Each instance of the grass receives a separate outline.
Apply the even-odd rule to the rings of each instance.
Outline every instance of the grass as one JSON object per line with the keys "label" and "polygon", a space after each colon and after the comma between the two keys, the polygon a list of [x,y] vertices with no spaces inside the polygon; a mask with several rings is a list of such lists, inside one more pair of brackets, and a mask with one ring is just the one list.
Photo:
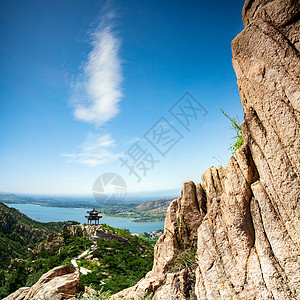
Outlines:
{"label": "grass", "polygon": [[99,291],[95,290],[93,285],[92,284],[89,288],[90,292],[88,294],[80,293],[76,298],[76,300],[105,300],[109,298],[112,295],[110,291],[103,291],[103,289],[102,287]]}
{"label": "grass", "polygon": [[172,273],[176,273],[179,272],[184,269],[189,269],[194,271],[195,270],[197,266],[196,259],[196,249],[194,248],[189,248],[177,254],[171,262],[170,262],[168,270],[172,272]]}
{"label": "grass", "polygon": [[153,297],[153,293],[149,293],[146,291],[144,295],[139,295],[137,296],[137,300],[151,300]]}
{"label": "grass", "polygon": [[194,297],[195,282],[196,278],[195,273],[197,267],[196,256],[196,249],[197,239],[189,234],[189,231],[183,219],[184,218],[178,218],[174,233],[171,232],[176,239],[177,243],[178,252],[169,263],[167,267],[168,271],[172,273],[177,273],[183,271],[181,270],[186,270],[187,272],[188,289],[184,291],[186,298],[189,299]]}

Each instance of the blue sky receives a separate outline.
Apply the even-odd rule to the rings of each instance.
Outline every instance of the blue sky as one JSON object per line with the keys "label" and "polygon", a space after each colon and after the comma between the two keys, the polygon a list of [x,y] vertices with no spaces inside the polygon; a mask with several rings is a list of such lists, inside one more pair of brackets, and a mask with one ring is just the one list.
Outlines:
{"label": "blue sky", "polygon": [[[134,0],[96,1],[40,0],[30,1],[3,0],[0,4],[0,97],[1,101],[0,134],[0,191],[16,193],[45,194],[91,194],[93,184],[97,177],[108,172],[120,174],[126,182],[129,194],[133,193],[146,194],[153,191],[162,196],[179,194],[183,182],[189,180],[201,183],[201,175],[209,166],[225,165],[231,154],[228,149],[233,135],[229,121],[220,113],[220,107],[231,115],[243,118],[236,80],[231,61],[231,40],[243,29],[241,15],[243,1],[157,1]],[[191,117],[188,130],[168,111],[186,92],[190,93],[208,114],[198,111],[197,119]],[[163,156],[144,136],[162,116],[164,121],[160,128],[181,137]],[[131,164],[140,179],[120,161],[120,156],[124,161],[134,147],[142,149],[150,170],[140,169]],[[170,138],[168,146],[173,143]]]}

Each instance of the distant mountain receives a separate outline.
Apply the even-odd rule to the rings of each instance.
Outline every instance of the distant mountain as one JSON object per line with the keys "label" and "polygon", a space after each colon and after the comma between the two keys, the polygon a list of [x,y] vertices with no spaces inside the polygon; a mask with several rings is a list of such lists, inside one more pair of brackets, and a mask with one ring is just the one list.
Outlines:
{"label": "distant mountain", "polygon": [[167,210],[169,205],[173,199],[160,199],[157,200],[134,204],[112,205],[104,207],[105,206],[101,207],[101,211],[107,216],[113,217],[128,218],[133,219],[133,222],[145,222],[164,221]]}
{"label": "distant mountain", "polygon": [[44,206],[49,207],[68,207],[85,208],[89,208],[95,205],[95,201],[92,199],[83,199],[63,197],[49,196],[32,196],[20,195],[4,193],[0,193],[0,202],[8,204],[31,204]]}
{"label": "distant mountain", "polygon": [[139,221],[163,221],[165,217],[168,208],[170,204],[173,199],[161,199],[159,200],[151,201],[143,203],[139,205],[135,208],[135,212],[139,213],[140,214]]}
{"label": "distant mountain", "polygon": [[0,269],[6,268],[9,266],[11,259],[18,257],[19,258],[26,258],[31,252],[30,250],[35,246],[35,244],[45,239],[48,234],[61,231],[63,226],[67,222],[57,222],[43,223],[35,221],[18,211],[17,209],[11,208],[0,202]]}
{"label": "distant mountain", "polygon": [[143,203],[139,205],[135,208],[136,211],[141,212],[152,214],[164,213],[164,216],[167,211],[167,207],[168,209],[169,205],[173,199],[158,199],[160,200],[156,200]]}
{"label": "distant mountain", "polygon": [[96,200],[90,195],[64,195],[66,196],[58,195],[37,195],[25,194],[27,195],[0,192],[0,202],[8,204],[31,204],[44,206],[49,207],[58,207],[79,208],[83,208],[115,206],[124,206],[139,205],[139,204],[163,198],[167,199],[174,198],[174,195],[178,195],[180,192],[172,191],[162,191],[158,192],[133,193],[129,194],[121,201],[113,201],[111,200],[107,201],[106,196],[103,196],[103,202],[98,195]]}

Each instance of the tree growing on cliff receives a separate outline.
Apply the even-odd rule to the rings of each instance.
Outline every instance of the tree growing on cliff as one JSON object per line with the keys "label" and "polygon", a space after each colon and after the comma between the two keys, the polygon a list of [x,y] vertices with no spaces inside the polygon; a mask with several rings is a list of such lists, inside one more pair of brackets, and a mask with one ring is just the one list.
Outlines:
{"label": "tree growing on cliff", "polygon": [[227,119],[228,118],[231,122],[231,129],[235,130],[236,134],[237,135],[232,138],[233,139],[235,140],[235,143],[230,146],[229,150],[231,150],[233,155],[234,155],[237,149],[238,149],[244,144],[242,134],[242,127],[240,122],[238,116],[234,117],[230,117],[229,115],[224,112],[224,110],[220,109],[221,111]]}

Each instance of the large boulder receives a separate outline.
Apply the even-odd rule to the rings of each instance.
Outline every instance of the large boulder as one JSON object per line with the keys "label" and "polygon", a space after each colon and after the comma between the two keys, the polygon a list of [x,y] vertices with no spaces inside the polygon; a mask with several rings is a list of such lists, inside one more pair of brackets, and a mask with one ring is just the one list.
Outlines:
{"label": "large boulder", "polygon": [[56,300],[71,299],[75,299],[76,294],[79,281],[79,271],[74,267],[69,265],[65,265],[54,268],[43,275],[41,277],[31,288],[27,287],[21,288],[16,291],[8,296],[3,300],[32,300],[49,299]]}

